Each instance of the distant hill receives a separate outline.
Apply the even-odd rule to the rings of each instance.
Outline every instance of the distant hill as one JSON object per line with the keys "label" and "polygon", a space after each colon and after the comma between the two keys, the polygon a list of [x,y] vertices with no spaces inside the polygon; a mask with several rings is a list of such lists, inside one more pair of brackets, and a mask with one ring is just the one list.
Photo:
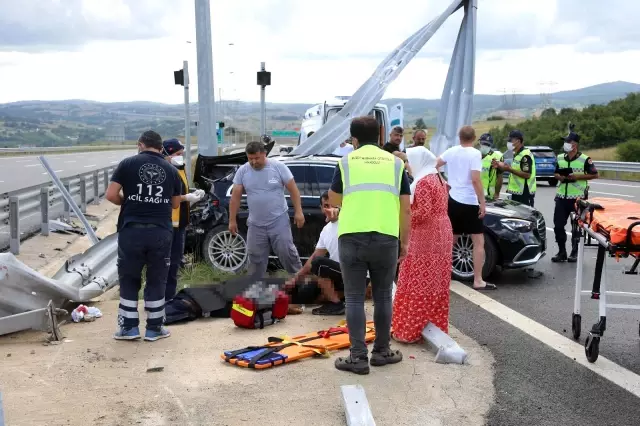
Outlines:
{"label": "distant hill", "polygon": [[[135,139],[141,130],[152,127],[164,135],[183,135],[183,106],[142,101],[107,103],[83,100],[45,101],[34,100],[0,104],[0,146],[34,145],[49,146],[84,143],[100,140],[112,140],[114,134],[124,134],[127,140]],[[579,109],[592,104],[604,104],[632,92],[640,92],[640,84],[619,81],[600,84],[580,89],[553,93],[551,97],[551,105],[558,109],[569,107]],[[542,102],[540,95],[494,95],[476,94],[474,98],[474,120],[483,120],[492,115],[511,115],[521,117],[528,117],[541,112]],[[217,104],[218,118],[227,123],[227,133],[232,133],[236,129],[249,135],[258,133],[260,104],[256,102],[227,101]],[[299,127],[302,115],[313,104],[301,103],[267,103],[267,118],[271,129],[291,129]],[[388,105],[403,103],[405,113],[405,123],[411,124],[418,118],[423,118],[427,124],[434,126],[438,112],[440,100],[436,99],[398,99],[392,98],[381,101]],[[195,121],[197,116],[197,103],[192,108]]]}

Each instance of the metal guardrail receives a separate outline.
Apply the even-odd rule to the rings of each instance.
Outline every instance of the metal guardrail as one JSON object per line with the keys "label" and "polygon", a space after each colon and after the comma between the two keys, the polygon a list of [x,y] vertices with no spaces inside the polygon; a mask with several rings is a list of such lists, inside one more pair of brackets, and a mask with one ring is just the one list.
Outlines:
{"label": "metal guardrail", "polygon": [[594,161],[595,164],[598,170],[607,171],[611,171],[625,173],[640,173],[640,163],[636,162],[626,162],[604,161]]}
{"label": "metal guardrail", "polygon": [[[49,220],[61,217],[69,220],[71,216],[71,209],[61,193],[52,182],[45,183],[0,194],[0,250],[5,251],[8,247],[13,254],[20,254],[20,242],[39,232],[43,235],[49,235]],[[73,199],[80,207],[82,213],[86,213],[88,203],[99,204],[100,198],[104,195],[116,166],[112,165],[89,172],[60,179]],[[192,154],[197,155],[198,147],[191,147]]]}
{"label": "metal guardrail", "polygon": [[94,151],[103,149],[107,150],[130,149],[136,149],[136,144],[132,143],[127,145],[106,145],[84,146],[67,146],[45,147],[29,147],[7,148],[0,148],[0,155],[4,153],[13,153],[36,154],[40,154],[50,152],[62,152],[75,151],[79,152],[90,151]]}

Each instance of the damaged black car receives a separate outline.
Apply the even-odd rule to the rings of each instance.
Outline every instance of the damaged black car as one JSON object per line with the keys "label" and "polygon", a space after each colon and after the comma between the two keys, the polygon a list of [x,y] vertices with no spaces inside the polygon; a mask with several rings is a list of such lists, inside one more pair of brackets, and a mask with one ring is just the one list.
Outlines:
{"label": "damaged black car", "polygon": [[[194,178],[194,182],[208,193],[205,198],[191,208],[191,223],[187,231],[186,251],[193,252],[215,269],[231,273],[240,273],[246,269],[248,261],[246,237],[248,210],[244,195],[237,220],[239,231],[234,237],[228,230],[228,210],[235,171],[248,160],[246,154],[239,153],[230,155],[214,157],[198,156]],[[486,215],[484,220],[486,259],[482,276],[487,277],[502,269],[515,269],[534,265],[546,252],[546,227],[542,213],[530,207],[508,200],[487,201]],[[340,157],[331,155],[305,156],[278,155],[269,157],[283,162],[290,168],[300,192],[305,221],[304,228],[298,229],[293,223],[293,207],[289,201],[293,239],[303,262],[311,256],[321,231],[326,223],[320,207],[320,195],[329,189],[336,164]],[[457,280],[468,281],[473,279],[472,243],[470,236],[463,235],[454,244],[452,277]],[[272,267],[278,268],[277,258],[271,253]],[[266,145],[268,153],[273,147],[274,141]]]}

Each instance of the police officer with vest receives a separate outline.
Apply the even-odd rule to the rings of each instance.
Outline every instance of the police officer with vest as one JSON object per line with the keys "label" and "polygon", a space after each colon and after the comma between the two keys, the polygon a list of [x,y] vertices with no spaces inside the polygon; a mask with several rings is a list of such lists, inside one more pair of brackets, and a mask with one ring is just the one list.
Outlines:
{"label": "police officer with vest", "polygon": [[184,147],[177,138],[165,140],[163,146],[163,154],[168,161],[177,169],[181,184],[180,187],[180,193],[183,200],[178,208],[173,208],[172,213],[173,237],[171,247],[171,263],[169,268],[165,291],[165,301],[171,300],[176,295],[178,272],[182,262],[184,251],[186,232],[186,228],[189,223],[190,211],[190,204],[201,200],[205,195],[204,191],[199,189],[192,193],[189,192],[189,187],[185,169],[184,156]]}
{"label": "police officer with vest", "polygon": [[147,315],[146,331],[144,337],[148,342],[171,336],[169,332],[163,325],[165,297],[165,287],[169,268],[172,237],[172,225],[171,221],[172,209],[179,207],[182,200],[180,179],[176,168],[166,161],[162,154],[163,142],[159,134],[153,131],[145,131],[138,140],[139,154],[122,160],[114,172],[106,192],[106,199],[121,207],[118,223],[118,258],[117,263],[120,288],[120,301],[118,313],[119,330],[113,335],[116,340],[136,340],[141,337],[139,329],[138,297],[142,280],[142,270],[146,265],[146,282],[144,292],[144,304]]}
{"label": "police officer with vest", "polygon": [[349,357],[336,359],[335,365],[337,369],[358,374],[369,374],[369,364],[367,347],[365,342],[366,320],[364,305],[368,271],[370,275],[374,305],[374,319],[376,335],[369,363],[375,367],[399,362],[403,359],[400,351],[392,351],[390,347],[390,334],[392,311],[391,291],[399,257],[406,255],[410,234],[410,187],[403,161],[380,147],[378,143],[380,130],[376,119],[370,116],[352,119],[350,130],[355,150],[341,159],[337,166],[329,193],[330,205],[341,206],[338,228],[339,259],[343,278],[346,303],[346,317],[351,347]]}
{"label": "police officer with vest", "polygon": [[565,226],[578,198],[586,199],[588,195],[588,181],[598,178],[598,172],[591,158],[579,151],[580,135],[571,131],[564,141],[563,149],[566,153],[558,155],[555,173],[555,177],[559,182],[555,198],[554,221],[554,232],[559,251],[551,260],[556,263],[568,261],[572,263],[577,261],[578,236],[573,236],[571,253],[567,257],[566,246],[567,236],[565,232]]}
{"label": "police officer with vest", "polygon": [[505,171],[510,173],[509,181],[507,189],[507,193],[511,194],[511,199],[513,200],[533,207],[536,189],[536,169],[533,155],[529,149],[525,148],[524,143],[524,137],[521,131],[514,130],[509,133],[509,141],[507,144],[508,150],[513,151],[514,156],[511,165],[502,162],[494,161],[493,164],[501,171]]}
{"label": "police officer with vest", "polygon": [[504,162],[503,154],[499,151],[494,149],[494,144],[492,135],[488,133],[485,133],[480,136],[479,140],[482,157],[482,164],[481,179],[486,199],[498,199],[500,194],[503,182],[503,177],[501,172],[493,165],[497,162]]}

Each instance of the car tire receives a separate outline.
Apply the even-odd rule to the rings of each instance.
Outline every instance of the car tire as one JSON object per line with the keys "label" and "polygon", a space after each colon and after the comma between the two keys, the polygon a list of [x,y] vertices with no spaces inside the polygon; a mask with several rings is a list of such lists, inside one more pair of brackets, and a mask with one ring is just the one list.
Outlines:
{"label": "car tire", "polygon": [[548,182],[551,187],[556,187],[558,184],[558,180],[554,178],[551,179],[550,178]]}
{"label": "car tire", "polygon": [[[468,267],[468,263],[471,259],[473,246],[470,235],[462,235],[454,244],[452,264],[452,279],[464,282],[473,282],[473,269]],[[492,237],[485,233],[484,237],[485,245],[485,261],[483,271],[483,279],[487,279],[495,273],[499,257],[498,247]]]}
{"label": "car tire", "polygon": [[202,255],[206,262],[214,269],[222,272],[233,273],[233,274],[245,272],[248,264],[248,251],[246,234],[239,231],[235,236],[230,233],[227,225],[218,225],[210,230],[206,235],[202,244]]}

